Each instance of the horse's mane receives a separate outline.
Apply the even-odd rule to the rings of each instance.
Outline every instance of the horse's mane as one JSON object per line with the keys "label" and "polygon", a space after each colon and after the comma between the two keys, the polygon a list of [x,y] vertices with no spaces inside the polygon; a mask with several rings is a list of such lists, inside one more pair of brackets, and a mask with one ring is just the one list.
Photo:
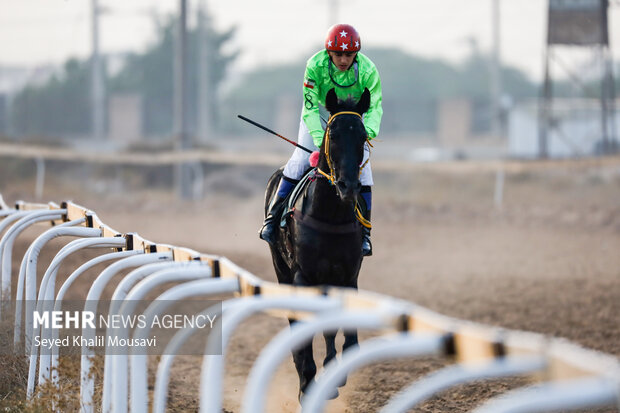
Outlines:
{"label": "horse's mane", "polygon": [[354,111],[356,108],[358,103],[353,97],[349,96],[344,100],[338,100],[338,104],[340,112],[341,111]]}

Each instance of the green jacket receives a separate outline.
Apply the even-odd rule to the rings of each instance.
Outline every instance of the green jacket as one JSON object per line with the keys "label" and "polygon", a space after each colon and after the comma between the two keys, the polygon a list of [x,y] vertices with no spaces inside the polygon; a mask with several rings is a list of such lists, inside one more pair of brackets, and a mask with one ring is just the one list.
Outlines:
{"label": "green jacket", "polygon": [[[339,99],[345,99],[349,97],[359,100],[365,88],[368,88],[371,94],[371,101],[369,110],[364,116],[364,124],[370,139],[374,138],[378,135],[383,111],[381,106],[382,98],[382,92],[380,78],[376,66],[368,57],[358,52],[356,57],[358,76],[357,82],[355,63],[345,72],[339,71],[333,64],[329,65],[330,59],[326,49],[317,53],[308,60],[305,73],[303,90],[304,96],[304,104],[302,112],[302,117],[317,147],[321,146],[324,133],[319,113],[319,104],[324,106],[327,92],[334,87]],[[334,81],[340,85],[345,87],[338,86]]]}

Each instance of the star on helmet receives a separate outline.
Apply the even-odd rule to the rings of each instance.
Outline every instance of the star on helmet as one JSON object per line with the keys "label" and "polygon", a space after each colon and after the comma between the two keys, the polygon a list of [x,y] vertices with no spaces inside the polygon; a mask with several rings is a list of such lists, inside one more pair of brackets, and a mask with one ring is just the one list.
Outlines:
{"label": "star on helmet", "polygon": [[[341,52],[345,51],[350,52],[358,52],[361,48],[361,42],[359,34],[353,26],[346,24],[337,24],[328,29],[325,39],[325,47],[327,51]],[[341,45],[346,42],[346,47]]]}
{"label": "star on helmet", "polygon": [[340,47],[341,47],[343,51],[348,49],[348,45],[346,43],[342,43]]}

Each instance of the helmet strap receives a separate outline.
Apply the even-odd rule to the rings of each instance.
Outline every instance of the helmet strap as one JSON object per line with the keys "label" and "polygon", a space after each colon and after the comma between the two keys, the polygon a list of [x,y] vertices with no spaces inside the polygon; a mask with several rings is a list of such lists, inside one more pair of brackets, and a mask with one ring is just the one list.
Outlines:
{"label": "helmet strap", "polygon": [[356,57],[354,63],[353,61],[353,66],[355,74],[355,79],[351,84],[347,85],[342,85],[335,81],[335,80],[332,74],[333,70],[333,63],[330,55],[328,65],[328,71],[330,78],[331,81],[336,85],[341,88],[348,88],[356,84],[358,80],[359,76],[359,71],[357,59],[357,55]]}

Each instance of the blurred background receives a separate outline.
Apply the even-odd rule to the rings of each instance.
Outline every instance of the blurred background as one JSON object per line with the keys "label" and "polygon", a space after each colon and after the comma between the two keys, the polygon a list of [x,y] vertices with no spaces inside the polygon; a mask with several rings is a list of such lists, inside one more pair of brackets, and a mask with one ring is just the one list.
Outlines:
{"label": "blurred background", "polygon": [[[382,76],[384,116],[375,157],[415,163],[458,159],[571,158],[615,153],[618,149],[616,101],[618,57],[620,53],[620,1],[606,0],[385,0],[380,3],[370,0],[271,0],[253,1],[231,0],[32,0],[24,1],[0,0],[0,135],[5,153],[41,161],[61,156],[16,150],[13,144],[51,147],[102,154],[126,151],[207,151],[288,156],[292,147],[237,119],[241,113],[291,138],[296,137],[302,100],[301,91],[305,60],[321,48],[327,28],[338,21],[353,24],[362,35],[362,51],[376,63]],[[189,169],[176,174],[189,182],[196,173]]]}

